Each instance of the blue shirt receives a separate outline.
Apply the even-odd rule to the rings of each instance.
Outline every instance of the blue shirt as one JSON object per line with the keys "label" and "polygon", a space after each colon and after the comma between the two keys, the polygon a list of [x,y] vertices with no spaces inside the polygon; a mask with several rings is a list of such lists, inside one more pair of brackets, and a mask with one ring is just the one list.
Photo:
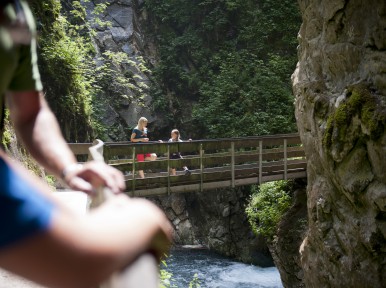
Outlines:
{"label": "blue shirt", "polygon": [[136,128],[134,128],[132,132],[132,133],[136,134],[135,135],[134,139],[147,138],[147,128],[144,128],[144,131],[142,131]]}
{"label": "blue shirt", "polygon": [[27,181],[16,172],[10,168],[4,160],[0,157],[0,249],[41,231],[47,230],[51,222],[54,205],[40,193]]}

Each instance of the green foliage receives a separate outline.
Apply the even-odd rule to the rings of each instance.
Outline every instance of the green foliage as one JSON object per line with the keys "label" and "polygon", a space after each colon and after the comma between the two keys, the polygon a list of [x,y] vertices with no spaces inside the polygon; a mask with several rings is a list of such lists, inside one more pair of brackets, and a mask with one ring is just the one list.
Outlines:
{"label": "green foliage", "polygon": [[202,125],[201,129],[205,129],[210,138],[246,136],[295,132],[295,121],[292,106],[293,100],[289,83],[283,82],[276,71],[283,69],[289,64],[279,57],[271,55],[271,59],[266,63],[244,50],[237,53],[230,53],[221,58],[220,73],[212,77],[212,82],[204,84],[200,90],[203,97],[193,111],[193,119]]}
{"label": "green foliage", "polygon": [[[161,261],[160,278],[160,288],[175,288],[179,287],[175,284],[171,282],[173,282],[175,280],[171,277],[173,277],[173,274],[169,272],[162,268],[167,268],[167,264],[165,261]],[[201,288],[200,281],[197,274],[194,274],[193,278],[189,284],[189,288]]]}
{"label": "green foliage", "polygon": [[300,26],[300,17],[296,2],[267,0],[259,1],[224,0],[220,1],[208,0],[178,1],[172,0],[145,0],[149,15],[149,26],[152,30],[160,58],[153,72],[154,82],[151,88],[154,107],[158,114],[163,114],[169,125],[200,133],[192,136],[198,138],[255,135],[292,132],[296,131],[290,77],[296,63],[297,32]]}
{"label": "green foliage", "polygon": [[55,186],[56,178],[52,175],[45,175],[45,182],[50,186],[52,190],[55,190]]}
{"label": "green foliage", "polygon": [[174,275],[164,269],[162,269],[167,267],[166,261],[165,263],[164,259],[161,263],[162,268],[160,269],[160,288],[174,288],[178,287],[176,285],[172,283],[173,281],[172,276]]}
{"label": "green foliage", "polygon": [[382,134],[386,125],[386,114],[377,101],[377,99],[365,85],[357,84],[358,85],[353,85],[347,88],[347,93],[346,98],[333,113],[329,115],[323,140],[323,144],[328,148],[334,143],[344,143],[348,140],[346,136],[348,129],[352,126],[352,122],[355,117],[361,120],[361,125],[366,132],[365,132],[370,139],[377,140]]}
{"label": "green foliage", "polygon": [[88,38],[79,34],[78,26],[73,26],[61,12],[61,6],[60,1],[48,0],[42,1],[35,1],[32,5],[38,23],[39,39],[39,69],[42,77],[46,98],[57,117],[65,137],[67,141],[73,141],[86,142],[90,141],[93,136],[91,115],[92,111],[91,100],[96,91],[94,87],[95,79],[93,76],[92,57],[92,46]]}
{"label": "green foliage", "polygon": [[9,147],[10,144],[12,140],[13,131],[11,130],[11,126],[9,120],[9,111],[10,110],[6,109],[2,112],[5,113],[4,118],[3,129],[3,133],[1,141],[2,141],[2,147],[6,147],[5,148]]}
{"label": "green foliage", "polygon": [[5,116],[4,120],[3,133],[2,146],[8,155],[11,155],[12,158],[16,160],[21,164],[33,174],[39,177],[49,185],[53,190],[54,188],[55,177],[51,175],[47,175],[45,171],[30,154],[24,147],[23,145],[16,136],[16,133],[9,119],[9,110],[5,108]]}
{"label": "green foliage", "polygon": [[195,274],[194,275],[192,280],[189,284],[189,288],[199,288],[201,287],[199,278],[198,277],[197,273]]}
{"label": "green foliage", "polygon": [[279,181],[269,182],[260,185],[260,187],[254,186],[252,188],[252,193],[250,201],[246,209],[248,220],[253,230],[257,235],[261,235],[269,239],[272,239],[276,232],[277,226],[282,216],[289,208],[291,204],[291,198],[290,193],[292,189],[292,182],[283,180]]}
{"label": "green foliage", "polygon": [[[93,38],[96,34],[96,29],[100,29],[111,25],[111,23],[100,18],[110,3],[103,3],[95,4],[91,19],[86,19],[86,9],[80,1],[62,2],[66,9],[61,6],[61,1],[50,0],[34,1],[33,6],[39,25],[40,70],[48,102],[55,113],[67,141],[76,142],[87,142],[97,137],[104,140],[107,129],[102,124],[102,111],[109,106],[119,106],[124,102],[125,106],[135,99],[141,101],[147,93],[148,88],[146,83],[142,80],[142,75],[149,72],[142,57],[135,57],[129,58],[127,54],[121,52],[103,51],[97,56],[93,43]],[[115,96],[114,101],[105,98],[105,92]]]}
{"label": "green foliage", "polygon": [[177,287],[172,282],[172,273],[169,272],[163,269],[160,269],[160,288],[170,288]]}

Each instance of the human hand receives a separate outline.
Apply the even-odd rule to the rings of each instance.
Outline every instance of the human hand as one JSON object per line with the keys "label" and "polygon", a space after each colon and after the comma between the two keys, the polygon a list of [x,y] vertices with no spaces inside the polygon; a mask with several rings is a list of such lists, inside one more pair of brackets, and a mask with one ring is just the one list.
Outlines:
{"label": "human hand", "polygon": [[97,161],[90,161],[83,165],[73,166],[77,169],[72,169],[67,172],[64,176],[64,180],[71,189],[82,191],[90,195],[94,194],[95,188],[102,186],[109,188],[112,192],[116,194],[122,192],[125,188],[124,176],[120,171],[110,166],[103,162]]}
{"label": "human hand", "polygon": [[149,138],[142,138],[142,142],[148,142],[149,140]]}

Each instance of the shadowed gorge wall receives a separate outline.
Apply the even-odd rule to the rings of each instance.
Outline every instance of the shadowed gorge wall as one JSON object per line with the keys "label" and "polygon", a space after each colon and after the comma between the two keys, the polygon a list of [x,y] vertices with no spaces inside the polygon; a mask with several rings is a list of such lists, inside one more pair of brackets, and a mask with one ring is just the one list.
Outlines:
{"label": "shadowed gorge wall", "polygon": [[308,160],[308,184],[307,193],[309,226],[307,235],[300,248],[301,260],[306,287],[385,287],[386,283],[386,168],[386,136],[385,132],[386,118],[386,2],[382,0],[363,1],[359,0],[347,1],[338,0],[325,2],[299,0],[303,21],[298,37],[300,44],[298,54],[299,60],[297,68],[293,75],[293,88],[296,99],[295,106],[297,122]]}

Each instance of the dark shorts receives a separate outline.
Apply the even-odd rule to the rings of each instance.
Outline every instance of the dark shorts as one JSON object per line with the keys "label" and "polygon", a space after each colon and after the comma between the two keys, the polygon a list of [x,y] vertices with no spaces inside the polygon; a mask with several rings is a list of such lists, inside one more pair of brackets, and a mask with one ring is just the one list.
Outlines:
{"label": "dark shorts", "polygon": [[0,178],[1,176],[0,186],[0,249],[22,240],[38,232],[45,231],[50,225],[54,208],[53,204],[41,195],[31,183],[27,181],[20,175],[9,167],[4,160],[0,157]]}
{"label": "dark shorts", "polygon": [[170,159],[182,159],[182,157],[180,153],[173,153],[170,155]]}
{"label": "dark shorts", "polygon": [[[171,153],[169,158],[172,159],[182,159],[182,157],[180,153]],[[172,167],[172,169],[176,169],[176,167],[173,167],[176,165],[172,165],[171,169]]]}
{"label": "dark shorts", "polygon": [[145,154],[137,154],[136,157],[138,162],[144,162],[145,160],[145,158],[150,157],[151,157],[151,154],[149,153]]}

